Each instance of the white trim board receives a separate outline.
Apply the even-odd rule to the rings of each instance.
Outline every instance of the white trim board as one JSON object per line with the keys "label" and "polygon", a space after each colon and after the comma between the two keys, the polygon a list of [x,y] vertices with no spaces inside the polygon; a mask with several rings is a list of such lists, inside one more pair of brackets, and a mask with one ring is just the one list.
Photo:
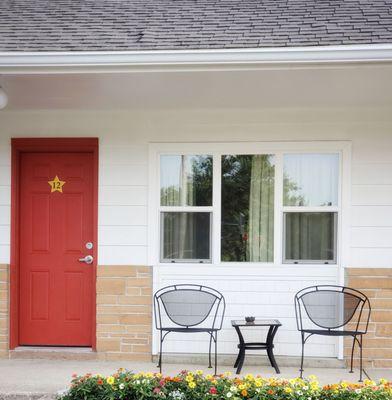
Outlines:
{"label": "white trim board", "polygon": [[144,51],[58,52],[0,52],[0,73],[4,74],[31,73],[81,73],[116,72],[170,70],[220,70],[227,69],[232,70],[261,68],[267,66],[278,66],[339,64],[392,62],[392,44],[387,44],[324,46],[290,47],[237,49],[193,50],[166,50]]}

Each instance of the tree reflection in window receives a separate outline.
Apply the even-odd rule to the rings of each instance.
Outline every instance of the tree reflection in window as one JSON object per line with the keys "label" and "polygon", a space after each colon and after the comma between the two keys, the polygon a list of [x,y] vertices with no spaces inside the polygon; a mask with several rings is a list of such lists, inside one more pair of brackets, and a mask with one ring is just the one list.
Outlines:
{"label": "tree reflection in window", "polygon": [[274,249],[274,184],[275,174],[274,157],[270,155],[227,155],[222,157],[222,194],[221,199],[222,203],[221,226],[221,260],[231,262],[272,262]]}

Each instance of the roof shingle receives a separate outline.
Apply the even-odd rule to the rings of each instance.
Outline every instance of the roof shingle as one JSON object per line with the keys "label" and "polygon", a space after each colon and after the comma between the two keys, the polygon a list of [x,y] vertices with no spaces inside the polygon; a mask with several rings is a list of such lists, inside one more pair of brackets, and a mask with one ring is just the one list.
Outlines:
{"label": "roof shingle", "polygon": [[93,51],[234,48],[246,48],[392,43],[392,0],[181,0],[1,0],[0,5],[0,51]]}

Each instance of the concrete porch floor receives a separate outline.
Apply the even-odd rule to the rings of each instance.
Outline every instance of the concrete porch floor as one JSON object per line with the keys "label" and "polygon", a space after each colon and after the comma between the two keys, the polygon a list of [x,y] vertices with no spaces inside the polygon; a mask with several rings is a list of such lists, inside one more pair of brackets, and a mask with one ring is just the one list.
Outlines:
{"label": "concrete porch floor", "polygon": [[[158,372],[156,364],[145,362],[131,362],[127,361],[119,362],[87,361],[52,360],[0,360],[0,399],[52,399],[56,393],[67,388],[70,382],[72,374],[99,373],[106,375],[111,374],[121,367],[137,372],[145,371]],[[305,375],[315,374],[322,384],[337,382],[341,380],[357,381],[359,376],[357,369],[354,374],[349,374],[347,369],[339,368],[314,368],[310,367],[305,371]],[[173,375],[184,369],[193,370],[201,369],[207,373],[212,372],[204,365],[165,364],[163,370],[164,375]],[[249,373],[258,374],[267,377],[276,376],[273,369],[268,366],[249,366],[245,364],[241,375]],[[392,380],[392,370],[369,370],[368,372],[372,379],[384,378]],[[298,368],[290,367],[282,367],[280,377],[285,378],[298,377]],[[235,373],[234,369],[228,366],[221,366],[217,372],[222,373],[228,371]]]}

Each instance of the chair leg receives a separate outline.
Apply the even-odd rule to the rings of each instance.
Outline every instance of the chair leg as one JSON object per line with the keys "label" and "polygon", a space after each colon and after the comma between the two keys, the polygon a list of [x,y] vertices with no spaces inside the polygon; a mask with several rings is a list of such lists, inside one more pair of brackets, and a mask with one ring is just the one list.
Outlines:
{"label": "chair leg", "polygon": [[353,361],[354,351],[356,339],[356,337],[354,334],[353,339],[353,343],[351,353],[351,367],[349,372],[352,373],[353,373]]}
{"label": "chair leg", "polygon": [[217,340],[218,334],[218,333],[216,330],[215,337],[215,377],[217,374],[217,346],[218,338]]}
{"label": "chair leg", "polygon": [[162,331],[160,331],[160,345],[159,358],[158,365],[160,373],[162,373],[162,356],[163,342]]}
{"label": "chair leg", "polygon": [[211,357],[212,342],[213,336],[212,337],[213,333],[214,332],[210,332],[209,350],[209,364],[208,368],[212,368]]}
{"label": "chair leg", "polygon": [[359,382],[362,382],[363,366],[363,359],[362,342],[363,337],[364,336],[360,335],[360,341],[359,345],[360,349],[360,377]]}
{"label": "chair leg", "polygon": [[301,338],[302,346],[301,359],[300,376],[301,380],[303,378],[303,374],[304,368],[303,370],[304,356],[304,352],[305,340],[305,336],[303,332],[301,332]]}

